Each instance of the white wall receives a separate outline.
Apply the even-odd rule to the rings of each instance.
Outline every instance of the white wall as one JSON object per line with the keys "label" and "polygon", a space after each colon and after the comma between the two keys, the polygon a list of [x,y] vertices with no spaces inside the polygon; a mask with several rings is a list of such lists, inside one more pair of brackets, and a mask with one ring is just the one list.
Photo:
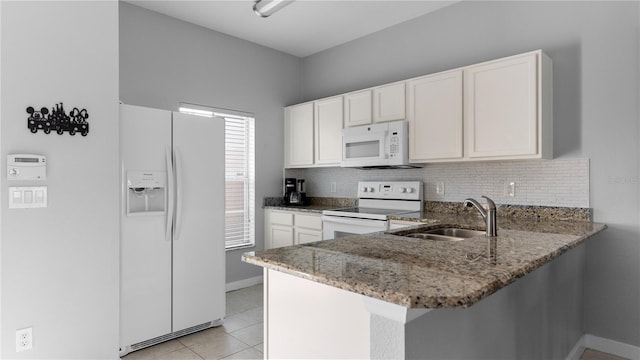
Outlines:
{"label": "white wall", "polygon": [[240,257],[243,252],[264,248],[262,197],[282,193],[283,143],[283,106],[300,101],[301,87],[301,59],[258,45],[125,3],[120,3],[120,97],[125,103],[177,111],[181,101],[255,113],[256,122],[256,248],[226,252],[227,283],[262,275],[261,268],[241,262]]}
{"label": "white wall", "polygon": [[[0,178],[0,199],[1,323],[0,358],[114,359],[118,352],[119,284],[118,180],[118,1],[84,2],[15,2],[1,1],[1,52],[0,137],[2,165],[9,153],[35,153],[47,156],[47,180],[36,183],[48,185],[48,209],[7,210],[8,186],[25,183],[7,181],[4,164]],[[75,106],[87,108],[89,115],[90,131],[87,137],[39,133],[31,135],[26,125],[26,106],[50,107],[63,101],[67,112]],[[33,349],[15,354],[15,330],[24,327],[33,327]]]}
{"label": "white wall", "polygon": [[554,67],[554,151],[557,158],[590,158],[590,205],[594,210],[594,220],[609,224],[608,230],[587,242],[587,259],[584,298],[585,333],[640,346],[640,281],[640,221],[639,186],[640,182],[639,79],[639,2],[580,1],[554,2],[492,2],[474,1],[458,3],[433,13],[305,58],[303,66],[304,100],[319,98],[541,48],[552,58]]}

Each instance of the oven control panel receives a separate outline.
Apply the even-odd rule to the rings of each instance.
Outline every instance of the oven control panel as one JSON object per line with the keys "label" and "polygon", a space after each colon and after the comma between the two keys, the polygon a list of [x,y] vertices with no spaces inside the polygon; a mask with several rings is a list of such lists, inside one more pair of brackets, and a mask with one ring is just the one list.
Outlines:
{"label": "oven control panel", "polygon": [[414,200],[423,200],[423,183],[420,181],[390,181],[386,182],[376,181],[360,181],[358,184],[358,198],[381,199]]}

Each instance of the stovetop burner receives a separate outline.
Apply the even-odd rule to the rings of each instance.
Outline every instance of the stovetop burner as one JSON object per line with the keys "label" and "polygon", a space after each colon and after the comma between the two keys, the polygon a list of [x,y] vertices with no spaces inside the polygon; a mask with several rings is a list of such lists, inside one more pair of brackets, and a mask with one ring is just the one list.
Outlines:
{"label": "stovetop burner", "polygon": [[323,215],[351,218],[382,220],[387,220],[388,216],[414,212],[422,210],[422,183],[418,181],[402,182],[378,182],[368,181],[358,183],[358,188],[359,206],[357,207],[329,210],[323,211]]}

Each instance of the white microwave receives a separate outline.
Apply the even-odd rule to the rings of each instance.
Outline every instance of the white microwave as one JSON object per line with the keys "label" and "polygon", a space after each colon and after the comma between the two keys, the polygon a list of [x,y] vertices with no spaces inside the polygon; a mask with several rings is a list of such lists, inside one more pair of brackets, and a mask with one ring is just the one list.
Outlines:
{"label": "white microwave", "polygon": [[342,130],[342,156],[341,167],[348,167],[371,168],[381,168],[400,167],[409,168],[416,167],[409,164],[408,159],[408,124],[405,120],[392,122],[346,128]]}

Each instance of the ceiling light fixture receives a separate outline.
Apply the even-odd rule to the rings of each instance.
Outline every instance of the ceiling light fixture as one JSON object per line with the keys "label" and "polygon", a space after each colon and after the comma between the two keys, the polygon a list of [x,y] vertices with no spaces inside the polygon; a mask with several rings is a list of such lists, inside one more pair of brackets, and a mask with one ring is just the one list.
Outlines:
{"label": "ceiling light fixture", "polygon": [[265,18],[273,14],[291,3],[295,0],[256,0],[253,5],[253,11],[259,16]]}

